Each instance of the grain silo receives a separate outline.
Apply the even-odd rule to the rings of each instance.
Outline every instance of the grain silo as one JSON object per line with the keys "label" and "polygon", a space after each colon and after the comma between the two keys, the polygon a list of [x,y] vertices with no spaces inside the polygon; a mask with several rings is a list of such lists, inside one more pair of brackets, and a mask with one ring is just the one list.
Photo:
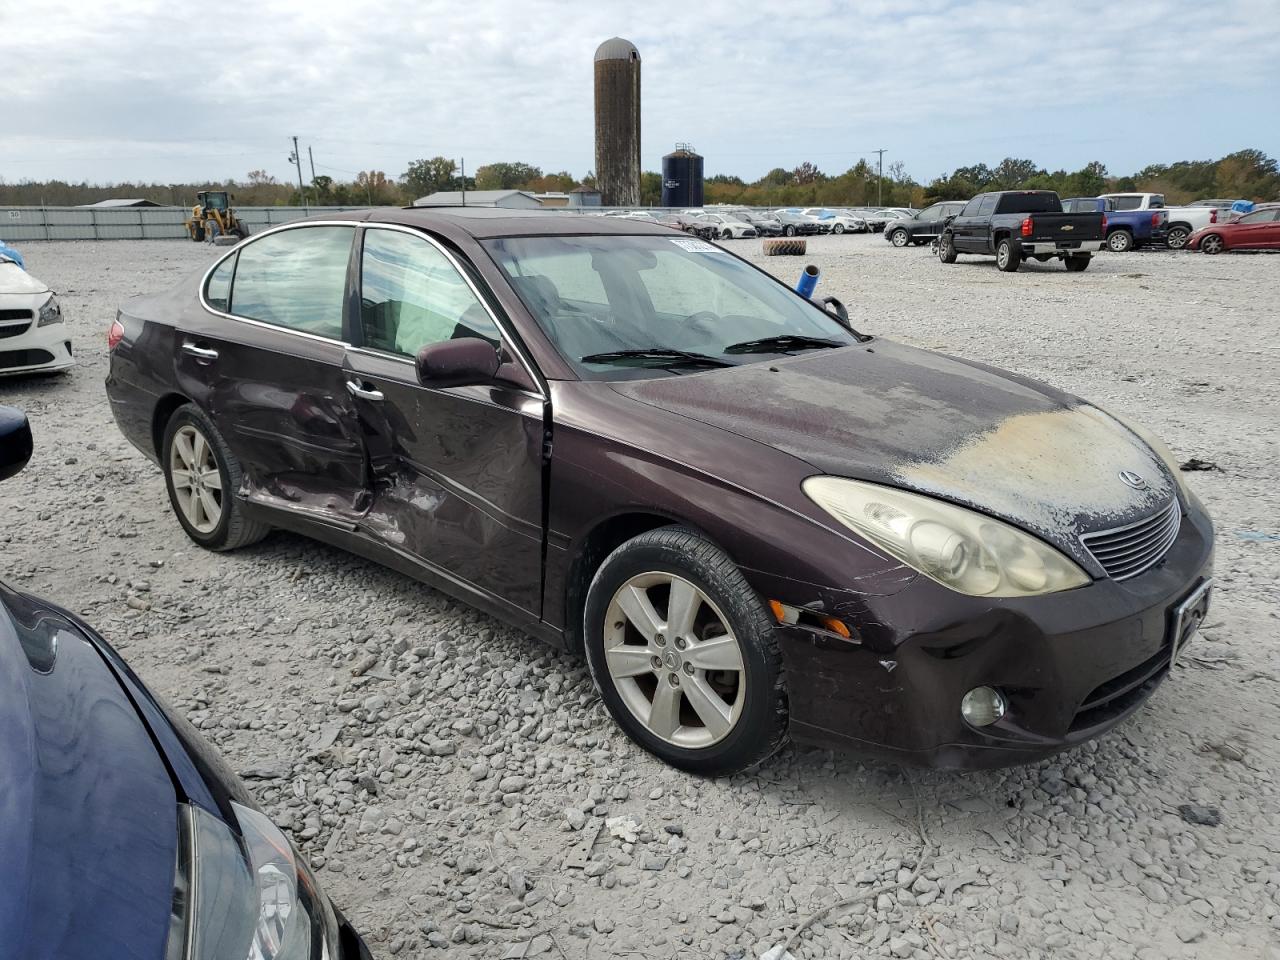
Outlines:
{"label": "grain silo", "polygon": [[674,151],[662,158],[662,207],[701,207],[704,201],[703,158],[687,143],[677,143]]}
{"label": "grain silo", "polygon": [[596,177],[604,206],[638,206],[640,201],[640,58],[636,47],[629,41],[616,37],[603,42],[594,54],[594,71],[596,130]]}

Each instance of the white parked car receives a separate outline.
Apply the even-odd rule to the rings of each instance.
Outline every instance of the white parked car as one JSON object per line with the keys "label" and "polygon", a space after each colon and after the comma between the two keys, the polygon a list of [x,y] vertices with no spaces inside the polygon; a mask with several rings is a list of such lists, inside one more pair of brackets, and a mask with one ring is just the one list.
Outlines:
{"label": "white parked car", "polygon": [[696,218],[698,222],[714,225],[716,239],[730,239],[753,238],[759,235],[755,226],[732,216],[720,214],[702,214]]}
{"label": "white parked car", "polygon": [[48,372],[66,370],[74,365],[70,340],[57,299],[47,285],[29,274],[13,260],[0,253],[0,375],[33,372]]}
{"label": "white parked car", "polygon": [[1177,207],[1166,207],[1164,195],[1152,193],[1114,193],[1099,195],[1104,199],[1112,199],[1116,210],[1165,210],[1168,216],[1166,242],[1170,249],[1183,249],[1192,233],[1212,224],[1228,222],[1231,212],[1212,206],[1195,204]]}
{"label": "white parked car", "polygon": [[802,212],[817,219],[830,227],[830,232],[835,234],[868,232],[869,228],[865,220],[845,211],[822,208],[805,208]]}

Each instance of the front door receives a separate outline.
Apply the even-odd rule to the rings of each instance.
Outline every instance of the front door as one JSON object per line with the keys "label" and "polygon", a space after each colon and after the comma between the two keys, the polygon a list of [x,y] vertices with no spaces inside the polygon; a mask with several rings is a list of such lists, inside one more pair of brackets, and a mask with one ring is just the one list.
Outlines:
{"label": "front door", "polygon": [[1280,248],[1280,222],[1276,222],[1280,215],[1280,208],[1274,209],[1269,208],[1248,214],[1240,219],[1234,227],[1228,242],[1232,248],[1251,249]]}
{"label": "front door", "polygon": [[368,482],[364,441],[342,367],[346,347],[343,329],[344,299],[354,227],[325,225],[291,228],[250,240],[215,269],[204,292],[204,310],[189,312],[178,322],[175,363],[180,387],[209,414],[244,470],[241,496],[264,505],[297,509],[315,518],[351,521],[368,509]]}
{"label": "front door", "polygon": [[422,387],[417,378],[414,357],[423,346],[460,337],[481,337],[498,346],[503,338],[490,310],[444,249],[419,232],[402,228],[370,227],[364,230],[360,264],[360,345],[348,353],[346,367],[374,472],[373,503],[362,525],[389,546],[466,585],[496,597],[536,617],[541,615],[544,399],[536,390],[505,383],[440,389]]}

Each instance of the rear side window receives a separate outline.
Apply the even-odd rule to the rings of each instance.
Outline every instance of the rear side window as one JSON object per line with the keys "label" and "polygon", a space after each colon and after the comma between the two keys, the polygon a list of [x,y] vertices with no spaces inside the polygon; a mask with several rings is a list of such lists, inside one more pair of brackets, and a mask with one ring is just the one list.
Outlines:
{"label": "rear side window", "polygon": [[231,313],[293,330],[342,340],[342,322],[347,269],[354,227],[342,226],[318,226],[289,229],[251,241],[240,249],[231,294]]}
{"label": "rear side window", "polygon": [[1002,214],[1009,213],[1057,213],[1062,212],[1062,204],[1056,194],[1050,193],[1011,193],[1000,196],[997,212]]}
{"label": "rear side window", "polygon": [[446,256],[424,238],[403,232],[384,229],[370,229],[365,232],[361,264],[361,323],[364,346],[412,357],[425,346],[462,337],[479,337],[497,345],[501,334],[483,305]]}
{"label": "rear side window", "polygon": [[[1141,208],[1143,198],[1140,196],[1118,196],[1113,198],[1114,210],[1121,211],[1137,210]],[[1151,207],[1154,208],[1164,205],[1155,203],[1156,197],[1151,198]]]}
{"label": "rear side window", "polygon": [[231,294],[232,280],[234,273],[237,256],[233,255],[222,261],[215,269],[210,276],[206,287],[205,296],[208,303],[213,309],[224,312],[229,312]]}

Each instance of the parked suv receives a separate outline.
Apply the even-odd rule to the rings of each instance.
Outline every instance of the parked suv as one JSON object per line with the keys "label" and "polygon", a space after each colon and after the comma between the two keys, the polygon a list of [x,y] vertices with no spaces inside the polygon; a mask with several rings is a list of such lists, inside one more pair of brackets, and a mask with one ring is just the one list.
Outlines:
{"label": "parked suv", "polygon": [[922,244],[932,241],[941,234],[943,227],[948,219],[958,215],[965,207],[965,201],[942,201],[934,204],[920,211],[909,218],[894,220],[887,225],[884,232],[885,238],[896,247],[903,247],[909,244]]}

